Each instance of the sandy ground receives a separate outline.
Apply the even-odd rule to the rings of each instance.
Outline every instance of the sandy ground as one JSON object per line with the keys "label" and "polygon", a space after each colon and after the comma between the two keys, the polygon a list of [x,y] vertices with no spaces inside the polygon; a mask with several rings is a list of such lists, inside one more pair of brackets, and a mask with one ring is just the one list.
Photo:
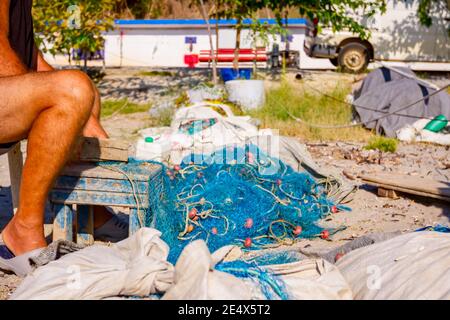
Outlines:
{"label": "sandy ground", "polygon": [[[360,173],[376,171],[401,173],[419,177],[427,177],[439,180],[450,181],[450,148],[423,144],[408,145],[400,144],[398,151],[393,154],[384,154],[379,160],[378,155],[363,150],[363,144],[341,142],[319,143],[310,143],[303,141],[318,164],[340,174],[345,170],[347,181],[353,183],[359,187],[353,196],[353,201],[348,204],[352,211],[338,213],[323,221],[324,226],[332,228],[346,225],[347,229],[338,233],[332,237],[331,241],[318,240],[308,241],[302,241],[299,246],[310,246],[320,248],[331,248],[368,233],[397,231],[408,232],[424,226],[439,224],[450,225],[450,203],[419,197],[410,196],[401,194],[399,199],[379,198],[376,193],[376,189],[363,184],[356,178]],[[149,120],[147,113],[140,113],[126,116],[119,115],[106,121],[105,126],[110,133],[112,137],[125,139],[132,142],[135,138],[138,130],[148,126]],[[0,159],[0,228],[3,228],[12,215],[7,159],[4,154]],[[0,299],[6,299],[21,282],[17,277],[0,272]],[[340,75],[335,73],[324,73],[327,80],[339,81],[344,77],[346,81],[352,82],[356,80],[351,76]],[[47,220],[51,222],[51,215]]]}

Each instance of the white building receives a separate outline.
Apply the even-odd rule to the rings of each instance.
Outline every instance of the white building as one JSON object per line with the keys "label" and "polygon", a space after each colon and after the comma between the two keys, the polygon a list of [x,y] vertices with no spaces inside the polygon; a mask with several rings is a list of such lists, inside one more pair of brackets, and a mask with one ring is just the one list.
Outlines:
{"label": "white building", "polygon": [[[199,54],[201,50],[210,50],[210,45],[206,22],[202,20],[116,20],[116,29],[106,34],[105,51],[105,66],[110,67],[187,67],[184,57],[188,54]],[[327,59],[314,59],[307,56],[303,49],[304,41],[308,26],[306,19],[288,19],[289,31],[290,50],[295,50],[299,52],[299,66],[303,69],[313,69],[334,68]],[[231,49],[235,47],[236,37],[235,20],[219,20],[219,49]],[[250,30],[244,29],[241,36],[241,48],[253,48],[253,43]],[[270,51],[274,43],[278,43],[282,51],[286,45],[280,34],[270,38],[267,50]],[[52,62],[59,65],[67,64],[67,59],[63,57],[47,57]],[[264,19],[260,22],[273,26],[277,23],[275,19]],[[214,35],[213,43],[216,44],[215,28],[216,22],[212,19],[211,24]]]}

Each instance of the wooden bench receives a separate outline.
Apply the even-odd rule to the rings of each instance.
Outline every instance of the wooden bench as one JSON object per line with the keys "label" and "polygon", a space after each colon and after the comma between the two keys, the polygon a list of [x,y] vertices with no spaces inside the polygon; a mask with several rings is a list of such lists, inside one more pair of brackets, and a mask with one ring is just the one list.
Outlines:
{"label": "wooden bench", "polygon": [[[218,51],[204,50],[200,50],[199,61],[201,66],[210,66],[216,58],[218,67],[232,67],[235,56],[235,49],[219,49]],[[269,58],[265,48],[259,48],[257,49],[240,49],[239,54],[239,66],[243,68],[252,67],[256,61],[258,67],[266,68]]]}
{"label": "wooden bench", "polygon": [[17,210],[19,203],[20,183],[22,174],[23,166],[23,155],[21,151],[21,146],[20,142],[10,146],[6,147],[6,145],[2,147],[0,144],[0,155],[8,153],[8,158],[9,170],[11,185],[12,201],[14,212]]}
{"label": "wooden bench", "polygon": [[378,195],[382,197],[398,198],[397,192],[441,200],[450,202],[450,181],[441,181],[413,176],[391,173],[385,173],[379,172],[377,173],[368,173],[358,176],[362,181],[367,184],[378,188]]}
{"label": "wooden bench", "polygon": [[[94,243],[93,212],[93,206],[103,206],[129,208],[130,236],[142,227],[152,227],[152,218],[149,214],[151,206],[150,199],[158,199],[162,193],[162,167],[155,164],[146,164],[140,167],[140,175],[126,174],[112,166],[89,164],[75,164],[65,168],[57,180],[49,198],[55,217],[53,228],[53,240],[65,239],[88,245]],[[73,230],[74,224],[76,228],[76,237],[74,237]]]}

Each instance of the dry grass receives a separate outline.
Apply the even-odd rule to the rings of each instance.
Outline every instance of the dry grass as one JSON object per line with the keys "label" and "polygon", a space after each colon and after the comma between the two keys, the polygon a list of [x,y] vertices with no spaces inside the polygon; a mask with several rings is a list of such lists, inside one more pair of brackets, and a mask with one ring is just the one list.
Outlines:
{"label": "dry grass", "polygon": [[101,114],[102,118],[107,118],[113,115],[118,114],[131,114],[141,112],[145,112],[149,110],[152,104],[139,104],[130,102],[126,99],[121,99],[119,100],[109,100],[103,101],[102,106]]}
{"label": "dry grass", "polygon": [[[281,86],[268,90],[266,105],[260,110],[251,113],[250,115],[261,120],[264,128],[280,129],[280,134],[297,137],[305,140],[320,141],[367,141],[374,135],[369,131],[361,127],[341,129],[321,129],[309,127],[292,119],[289,113],[309,123],[325,125],[337,125],[348,124],[351,120],[352,111],[349,106],[319,95],[309,91],[305,91],[301,85],[296,85],[295,87],[287,82],[282,82]],[[338,86],[337,85],[332,91],[327,93],[341,100],[345,100],[350,91],[350,87],[346,85]]]}

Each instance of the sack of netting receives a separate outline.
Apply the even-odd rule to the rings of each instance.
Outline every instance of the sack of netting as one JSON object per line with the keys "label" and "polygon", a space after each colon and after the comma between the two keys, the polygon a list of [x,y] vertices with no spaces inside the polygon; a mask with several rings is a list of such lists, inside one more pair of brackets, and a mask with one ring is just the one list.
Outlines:
{"label": "sack of netting", "polygon": [[[253,267],[243,262],[240,267],[233,263],[243,258],[240,248],[233,246],[226,246],[211,254],[204,241],[198,240],[193,242],[185,248],[175,266],[175,280],[174,285],[170,287],[162,299],[167,300],[268,300],[278,300],[282,299],[297,300],[340,300],[353,298],[351,290],[345,280],[336,267],[322,259],[308,259],[295,262]],[[231,265],[231,267],[225,267],[221,265]]]}
{"label": "sack of netting", "polygon": [[403,235],[350,252],[338,261],[336,265],[351,286],[355,299],[366,300],[378,299],[376,300],[397,299],[407,300],[418,299],[450,299],[450,234],[434,232],[415,232]]}
{"label": "sack of netting", "polygon": [[244,143],[251,137],[266,133],[271,134],[270,131],[260,131],[249,116],[236,116],[228,105],[209,102],[202,102],[191,106],[179,109],[174,116],[171,125],[171,136],[172,146],[170,162],[178,165],[184,158],[192,153],[201,154],[209,154],[220,148],[238,143]]}
{"label": "sack of netting", "polygon": [[174,276],[174,268],[167,260],[169,248],[160,238],[161,233],[155,229],[143,228],[131,237],[116,244],[112,244],[108,246],[97,244],[66,255],[57,260],[38,268],[28,275],[10,298],[17,300],[27,300],[31,299],[44,300],[68,300],[103,299],[121,296],[135,296],[146,297],[153,294],[163,293],[172,285]]}

